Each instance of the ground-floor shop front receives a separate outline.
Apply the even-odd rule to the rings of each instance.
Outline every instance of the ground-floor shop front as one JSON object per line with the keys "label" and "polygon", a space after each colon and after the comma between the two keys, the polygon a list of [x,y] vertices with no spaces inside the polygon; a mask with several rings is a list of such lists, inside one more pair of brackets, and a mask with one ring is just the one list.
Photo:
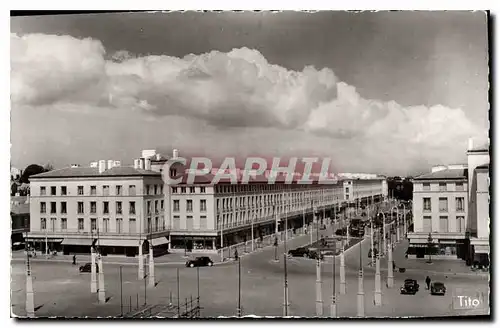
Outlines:
{"label": "ground-floor shop front", "polygon": [[169,245],[169,240],[167,236],[155,236],[155,238],[139,239],[116,239],[103,237],[98,239],[94,238],[69,238],[47,237],[31,237],[27,238],[28,247],[41,255],[47,254],[53,256],[59,254],[69,255],[90,254],[93,241],[95,241],[95,245],[103,256],[123,256],[134,257],[139,254],[139,248],[142,243],[142,254],[149,254],[150,247],[153,251],[154,256],[159,256],[168,253]]}
{"label": "ground-floor shop front", "polygon": [[436,259],[446,259],[453,260],[460,259],[465,260],[467,256],[467,245],[464,238],[455,239],[447,238],[431,237],[433,241],[429,243],[428,236],[422,236],[419,238],[415,238],[410,235],[407,253],[409,259],[422,259],[430,257]]}

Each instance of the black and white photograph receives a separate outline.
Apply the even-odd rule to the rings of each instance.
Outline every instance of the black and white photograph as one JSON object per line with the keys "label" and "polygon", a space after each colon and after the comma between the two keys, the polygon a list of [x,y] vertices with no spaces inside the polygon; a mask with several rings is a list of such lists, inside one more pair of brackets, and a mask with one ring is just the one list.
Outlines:
{"label": "black and white photograph", "polygon": [[491,208],[490,36],[491,18],[489,11],[283,11],[258,11],[10,12],[10,31],[10,318],[32,319],[51,318],[181,319],[310,318],[322,319],[419,318],[490,318]]}

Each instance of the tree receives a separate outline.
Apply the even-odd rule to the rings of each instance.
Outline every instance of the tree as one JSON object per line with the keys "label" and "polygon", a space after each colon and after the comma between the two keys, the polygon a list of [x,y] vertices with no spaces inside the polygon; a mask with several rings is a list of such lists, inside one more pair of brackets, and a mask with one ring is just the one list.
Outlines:
{"label": "tree", "polygon": [[47,163],[44,168],[45,172],[48,172],[53,170],[54,168],[52,164],[48,163]]}
{"label": "tree", "polygon": [[29,183],[29,178],[30,176],[46,172],[44,168],[41,166],[36,164],[32,164],[28,166],[27,166],[25,170],[24,170],[20,179],[20,182],[23,183]]}

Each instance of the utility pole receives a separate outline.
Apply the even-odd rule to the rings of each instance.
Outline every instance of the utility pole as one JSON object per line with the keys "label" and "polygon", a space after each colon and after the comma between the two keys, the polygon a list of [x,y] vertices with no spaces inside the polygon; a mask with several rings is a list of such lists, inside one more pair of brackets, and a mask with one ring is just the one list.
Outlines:
{"label": "utility pole", "polygon": [[322,283],[321,278],[321,262],[319,258],[319,253],[316,262],[316,316],[322,316],[323,314],[323,309],[322,292],[321,287]]}
{"label": "utility pole", "polygon": [[[333,280],[332,289],[332,297],[330,311],[330,315],[332,318],[337,317],[336,293],[336,239],[334,239],[334,245],[333,252],[334,254],[332,264],[333,268],[332,275]],[[335,231],[335,227],[334,225],[334,229]]]}
{"label": "utility pole", "polygon": [[29,258],[28,239],[28,233],[26,232],[25,244],[26,256],[27,261],[26,262],[26,309],[27,317],[32,318],[36,317],[35,316],[34,303],[34,299],[33,282],[30,264]]}
{"label": "utility pole", "polygon": [[[387,245],[388,259],[388,269],[387,286],[388,288],[392,288],[394,284],[393,267],[392,249],[392,245],[390,244]],[[390,236],[390,243],[392,240],[392,233]]]}
{"label": "utility pole", "polygon": [[364,305],[364,297],[363,276],[362,255],[362,244],[363,243],[359,242],[359,267],[358,284],[357,305],[357,314],[360,318],[365,316]]}
{"label": "utility pole", "polygon": [[288,286],[287,267],[287,254],[285,253],[283,257],[284,257],[284,293],[283,312],[283,316],[286,317],[289,315],[289,301],[288,297],[289,293],[288,292]]}

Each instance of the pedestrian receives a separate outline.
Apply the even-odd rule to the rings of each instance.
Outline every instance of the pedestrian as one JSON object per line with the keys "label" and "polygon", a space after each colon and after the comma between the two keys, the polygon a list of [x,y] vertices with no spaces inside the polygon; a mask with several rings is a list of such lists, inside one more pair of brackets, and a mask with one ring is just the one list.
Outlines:
{"label": "pedestrian", "polygon": [[428,291],[430,289],[431,279],[428,275],[425,280],[427,287]]}
{"label": "pedestrian", "polygon": [[76,256],[74,253],[73,257],[73,261],[72,264],[75,265],[76,265]]}

